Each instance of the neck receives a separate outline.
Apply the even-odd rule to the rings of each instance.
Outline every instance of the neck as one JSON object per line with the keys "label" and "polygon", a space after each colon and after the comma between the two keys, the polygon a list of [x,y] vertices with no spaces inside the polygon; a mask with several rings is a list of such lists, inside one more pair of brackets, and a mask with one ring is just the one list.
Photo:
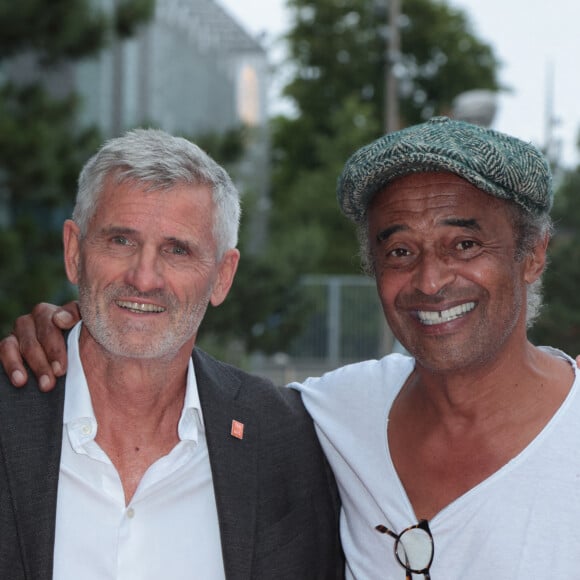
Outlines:
{"label": "neck", "polygon": [[574,372],[570,364],[526,343],[523,349],[511,351],[483,367],[470,368],[468,373],[460,369],[452,373],[436,373],[418,364],[394,403],[389,416],[388,431],[389,449],[395,466],[415,511],[421,517],[429,519],[454,500],[494,473],[524,449],[546,425],[565,399],[574,380]]}
{"label": "neck", "polygon": [[496,358],[477,366],[440,373],[434,372],[417,362],[415,370],[409,379],[401,396],[407,396],[418,405],[417,412],[428,413],[438,422],[454,421],[467,427],[483,419],[490,426],[490,417],[501,421],[511,414],[521,415],[526,409],[533,414],[539,412],[537,408],[553,398],[561,403],[574,379],[574,372],[568,363],[541,350],[526,341],[517,348],[506,349]]}
{"label": "neck", "polygon": [[174,358],[152,359],[140,359],[112,356],[88,341],[81,346],[80,356],[84,368],[91,370],[87,375],[87,381],[98,428],[96,441],[107,454],[118,471],[125,493],[126,501],[129,502],[146,470],[157,460],[171,451],[179,441],[178,424],[183,407],[186,388],[188,363],[192,345],[185,346]]}
{"label": "neck", "polygon": [[86,376],[93,403],[100,401],[112,407],[114,411],[123,415],[136,414],[142,418],[163,414],[166,408],[173,406],[177,398],[182,401],[185,390],[188,365],[194,343],[194,338],[182,346],[180,350],[169,356],[154,358],[142,358],[112,354],[94,340],[83,327],[79,342],[79,353]]}

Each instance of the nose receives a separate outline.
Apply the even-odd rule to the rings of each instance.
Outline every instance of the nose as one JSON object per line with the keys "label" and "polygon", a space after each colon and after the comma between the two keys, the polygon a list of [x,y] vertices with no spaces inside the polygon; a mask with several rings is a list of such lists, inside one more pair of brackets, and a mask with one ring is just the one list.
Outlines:
{"label": "nose", "polygon": [[125,275],[126,283],[132,286],[141,292],[146,292],[161,289],[164,285],[163,266],[163,262],[157,251],[153,248],[144,247],[132,257],[132,261],[127,270]]}
{"label": "nose", "polygon": [[413,277],[413,286],[426,295],[435,295],[454,281],[456,276],[453,268],[444,257],[438,256],[435,252],[423,254],[415,267],[415,271]]}

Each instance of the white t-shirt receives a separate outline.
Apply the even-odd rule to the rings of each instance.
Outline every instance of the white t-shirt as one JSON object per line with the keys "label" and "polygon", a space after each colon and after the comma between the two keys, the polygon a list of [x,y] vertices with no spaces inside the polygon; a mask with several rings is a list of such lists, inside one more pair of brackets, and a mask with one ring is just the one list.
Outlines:
{"label": "white t-shirt", "polygon": [[[517,456],[494,474],[444,508],[428,523],[434,539],[434,558],[430,571],[432,580],[517,580],[580,579],[580,423],[579,370],[570,358],[576,374],[574,385],[560,408],[539,435]],[[378,361],[368,361],[340,368],[321,377],[289,385],[301,392],[305,405],[314,420],[319,438],[335,474],[342,499],[341,536],[347,560],[347,578],[361,580],[404,579],[405,573],[394,557],[394,539],[373,529],[379,523],[399,533],[418,522],[390,457],[386,434],[386,426],[391,405],[413,368],[414,359],[394,353]]]}

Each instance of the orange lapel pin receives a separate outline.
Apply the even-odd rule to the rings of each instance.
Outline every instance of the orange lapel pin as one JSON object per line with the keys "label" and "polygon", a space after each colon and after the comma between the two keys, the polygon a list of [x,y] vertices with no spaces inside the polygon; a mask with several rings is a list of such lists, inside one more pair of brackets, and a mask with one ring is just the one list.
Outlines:
{"label": "orange lapel pin", "polygon": [[231,431],[231,435],[236,438],[242,440],[244,435],[244,425],[243,423],[236,420],[232,420]]}

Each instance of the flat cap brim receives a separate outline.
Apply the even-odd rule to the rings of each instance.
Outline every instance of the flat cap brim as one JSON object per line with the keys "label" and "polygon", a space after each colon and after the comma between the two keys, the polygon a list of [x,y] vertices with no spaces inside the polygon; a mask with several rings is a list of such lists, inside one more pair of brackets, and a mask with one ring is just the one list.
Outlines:
{"label": "flat cap brim", "polygon": [[347,161],[338,182],[337,195],[341,209],[346,216],[356,222],[363,221],[370,202],[374,195],[396,179],[413,173],[434,172],[449,172],[460,176],[479,189],[498,198],[512,201],[534,214],[548,213],[553,202],[552,175],[546,158],[535,146],[509,135],[465,122],[452,120],[445,117],[436,117],[427,122],[388,134],[361,148]]}

